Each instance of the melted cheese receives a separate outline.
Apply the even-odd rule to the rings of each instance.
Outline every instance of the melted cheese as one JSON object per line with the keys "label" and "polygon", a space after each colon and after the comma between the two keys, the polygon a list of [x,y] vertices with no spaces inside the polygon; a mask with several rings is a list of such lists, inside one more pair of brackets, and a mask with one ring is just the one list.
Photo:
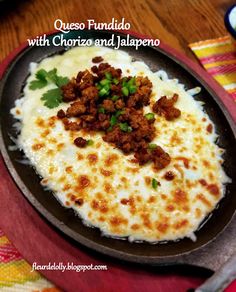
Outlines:
{"label": "melted cheese", "polygon": [[[132,57],[125,52],[104,48],[91,47],[72,49],[63,54],[45,59],[38,64],[31,64],[31,74],[24,89],[24,97],[16,101],[16,105],[11,112],[21,123],[21,130],[17,143],[36,170],[39,175],[43,177],[42,184],[53,191],[55,196],[63,206],[73,208],[85,224],[98,227],[106,235],[114,237],[127,237],[131,240],[143,240],[153,242],[168,240],[174,240],[186,237],[194,238],[194,234],[203,220],[216,206],[224,194],[224,185],[228,180],[221,166],[223,150],[214,143],[217,137],[214,126],[204,111],[201,103],[196,101],[176,79],[170,79],[162,72],[152,72],[146,64],[140,61],[132,62]],[[151,163],[144,166],[140,166],[132,162],[133,155],[125,155],[119,150],[104,142],[100,133],[66,132],[62,123],[56,116],[58,110],[67,108],[69,104],[63,103],[57,108],[53,109],[46,108],[40,99],[43,93],[55,85],[49,85],[45,88],[33,91],[29,89],[29,82],[34,79],[35,72],[42,68],[49,70],[57,68],[59,75],[71,77],[76,76],[77,72],[87,69],[94,65],[91,61],[94,56],[102,56],[104,60],[113,66],[122,69],[124,75],[140,75],[147,76],[153,82],[153,93],[151,97],[151,105],[163,95],[171,96],[175,93],[179,94],[179,99],[175,106],[181,110],[181,117],[171,122],[167,121],[162,117],[156,116],[155,126],[157,135],[153,143],[160,145],[172,158],[171,163],[163,170],[155,171]],[[93,140],[94,144],[85,148],[77,148],[72,141],[79,136]],[[172,171],[175,176],[171,182],[163,178],[167,171]],[[153,189],[151,182],[154,177],[159,183],[157,190]],[[152,111],[149,105],[143,110],[147,113]],[[164,74],[166,78],[159,78]]]}

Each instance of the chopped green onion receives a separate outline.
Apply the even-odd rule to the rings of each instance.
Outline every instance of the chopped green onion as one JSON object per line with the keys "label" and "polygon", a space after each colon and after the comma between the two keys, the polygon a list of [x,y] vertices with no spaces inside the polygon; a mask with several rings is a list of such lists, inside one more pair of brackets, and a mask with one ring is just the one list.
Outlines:
{"label": "chopped green onion", "polygon": [[112,128],[117,122],[117,117],[114,115],[113,114],[110,120],[110,124]]}
{"label": "chopped green onion", "polygon": [[107,91],[110,90],[111,86],[110,87],[110,83],[108,83],[104,85],[103,88],[105,88]]}
{"label": "chopped green onion", "polygon": [[156,190],[158,186],[158,182],[154,177],[152,180],[152,187]]}
{"label": "chopped green onion", "polygon": [[114,77],[113,82],[116,86],[117,85],[119,84],[119,80],[115,78]]}
{"label": "chopped green onion", "polygon": [[129,86],[134,85],[135,81],[135,77],[132,77],[127,83]]}
{"label": "chopped green onion", "polygon": [[87,145],[90,146],[94,144],[94,141],[90,139],[88,140],[87,141]]}
{"label": "chopped green onion", "polygon": [[125,112],[122,110],[118,110],[117,112],[116,110],[115,116],[118,117]]}
{"label": "chopped green onion", "polygon": [[95,84],[98,89],[101,90],[102,88],[102,86],[98,83]]}
{"label": "chopped green onion", "polygon": [[122,80],[122,86],[125,86],[126,85],[127,77],[124,77]]}
{"label": "chopped green onion", "polygon": [[152,150],[157,148],[157,145],[153,143],[150,143],[148,146],[148,148]]}
{"label": "chopped green onion", "polygon": [[132,130],[132,128],[127,124],[129,123],[120,123],[119,125],[121,130],[125,132],[131,132]]}
{"label": "chopped green onion", "polygon": [[128,133],[132,132],[132,127],[130,126],[129,125],[127,131]]}
{"label": "chopped green onion", "polygon": [[113,79],[112,78],[112,74],[109,72],[105,72],[105,77],[109,80]]}
{"label": "chopped green onion", "polygon": [[108,95],[109,93],[110,88],[109,84],[106,84],[99,92],[99,96],[101,97],[105,95]]}
{"label": "chopped green onion", "polygon": [[100,107],[98,110],[99,113],[103,113],[104,115],[105,111],[105,108],[104,107]]}
{"label": "chopped green onion", "polygon": [[103,88],[105,88],[108,92],[110,89],[110,83],[107,83],[106,86],[105,84]]}
{"label": "chopped green onion", "polygon": [[110,80],[106,79],[104,79],[100,81],[100,85],[104,86],[108,84],[110,84]]}
{"label": "chopped green onion", "polygon": [[110,132],[112,130],[112,126],[109,126],[109,129],[108,127],[107,132]]}
{"label": "chopped green onion", "polygon": [[127,87],[122,87],[122,89],[121,90],[124,96],[128,96],[129,95],[129,91]]}
{"label": "chopped green onion", "polygon": [[99,96],[101,97],[105,95],[106,93],[107,95],[107,90],[104,88],[102,88],[99,92]]}
{"label": "chopped green onion", "polygon": [[137,88],[135,85],[130,85],[129,88],[129,92],[132,94],[136,92]]}
{"label": "chopped green onion", "polygon": [[147,113],[149,114],[145,114],[145,118],[148,120],[151,120],[155,118],[153,117],[155,117],[153,113]]}
{"label": "chopped green onion", "polygon": [[117,95],[115,95],[111,97],[112,102],[113,101],[117,101],[119,98],[119,96]]}

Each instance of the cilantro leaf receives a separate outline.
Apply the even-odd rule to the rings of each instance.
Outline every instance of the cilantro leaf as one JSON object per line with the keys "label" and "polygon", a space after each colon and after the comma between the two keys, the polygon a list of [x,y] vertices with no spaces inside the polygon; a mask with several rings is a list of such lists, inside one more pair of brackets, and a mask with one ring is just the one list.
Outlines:
{"label": "cilantro leaf", "polygon": [[46,86],[48,82],[47,81],[46,76],[47,78],[47,71],[43,70],[45,69],[41,69],[34,75],[36,76],[36,80],[31,81],[29,87],[32,90],[34,90],[42,88]]}
{"label": "cilantro leaf", "polygon": [[67,84],[69,82],[69,78],[60,76],[57,76],[55,84],[59,87],[63,87],[62,86]]}
{"label": "cilantro leaf", "polygon": [[67,84],[69,81],[70,80],[66,77],[61,76],[57,75],[57,69],[55,68],[47,72],[47,78],[59,87],[60,87]]}
{"label": "cilantro leaf", "polygon": [[45,87],[48,83],[49,82],[53,83],[58,87],[47,91],[42,95],[41,100],[45,101],[44,102],[44,105],[48,107],[49,108],[53,108],[58,106],[62,101],[62,93],[60,89],[63,85],[66,85],[69,81],[70,80],[66,77],[60,76],[57,75],[57,70],[58,69],[54,68],[52,70],[48,71],[44,69],[40,69],[40,70],[36,72],[35,77],[36,75],[36,80],[31,81],[29,87],[32,91],[33,90],[39,89]]}
{"label": "cilantro leaf", "polygon": [[46,86],[47,84],[47,80],[34,80],[30,82],[29,88],[32,90],[40,89]]}
{"label": "cilantro leaf", "polygon": [[47,75],[47,71],[43,69],[40,69],[35,75],[38,80],[45,80],[46,82]]}
{"label": "cilantro leaf", "polygon": [[32,90],[33,90],[39,89],[44,87],[48,84],[48,80],[49,81],[53,83],[58,87],[60,87],[67,84],[69,81],[70,80],[66,77],[60,76],[57,75],[57,70],[55,67],[53,70],[47,71],[43,69],[38,70],[35,75],[36,76],[36,80],[31,81],[30,84],[29,88]]}
{"label": "cilantro leaf", "polygon": [[56,83],[57,79],[57,69],[55,68],[47,72],[47,78],[54,83]]}
{"label": "cilantro leaf", "polygon": [[50,90],[49,90],[45,93],[43,95],[40,99],[44,101],[44,105],[51,109],[57,107],[62,101],[62,93],[60,89],[61,88],[55,88]]}

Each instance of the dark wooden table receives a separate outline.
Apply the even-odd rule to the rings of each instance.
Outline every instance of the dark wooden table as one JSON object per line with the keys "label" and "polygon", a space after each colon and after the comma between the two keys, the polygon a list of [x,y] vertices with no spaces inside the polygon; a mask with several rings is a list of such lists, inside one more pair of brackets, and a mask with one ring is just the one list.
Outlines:
{"label": "dark wooden table", "polygon": [[157,38],[166,43],[183,52],[193,59],[194,57],[187,45],[192,42],[223,36],[227,33],[224,27],[223,17],[227,8],[235,2],[234,0],[84,0],[6,0],[2,2],[0,1],[0,61],[2,61],[11,51],[28,38],[54,29],[53,24],[55,19],[59,18],[66,22],[82,22],[88,19],[95,19],[96,22],[110,22],[112,17],[120,21],[123,16],[131,25],[131,29],[140,33],[148,35]]}

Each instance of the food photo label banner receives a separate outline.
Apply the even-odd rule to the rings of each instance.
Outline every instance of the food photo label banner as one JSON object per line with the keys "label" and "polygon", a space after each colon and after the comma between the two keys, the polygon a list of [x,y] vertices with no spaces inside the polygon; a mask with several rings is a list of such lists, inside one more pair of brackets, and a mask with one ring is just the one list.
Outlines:
{"label": "food photo label banner", "polygon": [[91,46],[95,46],[102,47],[100,46],[113,47],[114,49],[118,49],[123,46],[128,46],[135,47],[136,50],[138,50],[139,46],[160,46],[160,39],[137,39],[133,38],[128,34],[125,36],[120,36],[113,33],[109,39],[87,39],[80,36],[74,39],[68,38],[66,36],[70,31],[77,30],[101,30],[128,31],[131,27],[130,23],[126,22],[124,17],[119,23],[116,19],[112,18],[111,22],[107,23],[98,23],[93,19],[89,19],[85,22],[77,23],[65,23],[60,19],[55,20],[54,25],[54,29],[63,34],[56,34],[51,40],[48,39],[47,34],[40,35],[33,39],[27,39],[28,45],[31,46],[50,46],[52,42],[53,46],[64,46],[68,47],[79,46],[86,47]]}

